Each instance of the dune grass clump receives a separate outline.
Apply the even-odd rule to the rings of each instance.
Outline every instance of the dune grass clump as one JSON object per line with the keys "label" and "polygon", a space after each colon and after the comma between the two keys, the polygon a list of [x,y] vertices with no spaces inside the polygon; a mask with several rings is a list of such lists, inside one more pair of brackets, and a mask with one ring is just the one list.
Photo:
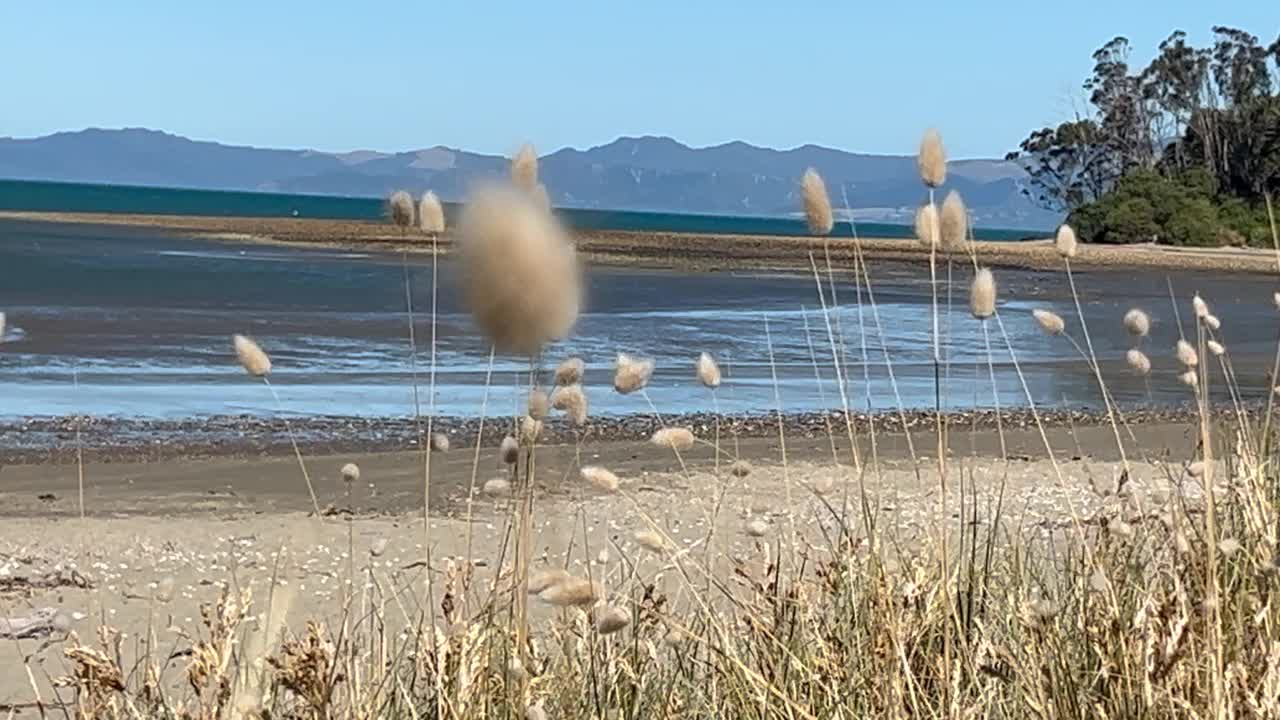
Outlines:
{"label": "dune grass clump", "polygon": [[580,307],[581,283],[578,262],[568,236],[557,221],[525,195],[499,186],[480,188],[468,201],[457,226],[457,252],[465,298],[477,325],[499,351],[534,357],[547,342],[566,337],[576,321]]}

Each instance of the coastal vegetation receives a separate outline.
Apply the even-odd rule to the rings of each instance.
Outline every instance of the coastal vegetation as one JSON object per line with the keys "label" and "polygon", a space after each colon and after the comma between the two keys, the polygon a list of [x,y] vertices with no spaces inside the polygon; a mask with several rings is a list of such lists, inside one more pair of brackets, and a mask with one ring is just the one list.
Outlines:
{"label": "coastal vegetation", "polygon": [[1147,67],[1132,67],[1129,39],[1117,36],[1093,53],[1094,72],[1083,84],[1087,102],[1077,118],[1032,132],[1008,158],[1019,161],[1031,175],[1027,194],[1045,207],[1064,212],[1084,241],[1113,244],[1154,242],[1175,245],[1270,245],[1272,235],[1269,208],[1280,187],[1280,36],[1270,44],[1241,29],[1216,26],[1211,47],[1193,47],[1181,29],[1168,35]]}
{"label": "coastal vegetation", "polygon": [[[647,392],[656,364],[642,355],[617,352],[610,387],[588,388],[581,358],[546,358],[545,344],[572,331],[582,290],[574,246],[544,203],[536,168],[522,152],[507,187],[480,189],[448,232],[430,200],[392,199],[388,213],[408,242],[451,233],[474,322],[495,350],[529,363],[517,417],[483,417],[503,427],[499,476],[481,477],[481,433],[454,446],[433,436],[428,403],[425,434],[416,444],[423,484],[422,557],[394,569],[385,562],[388,538],[357,551],[353,539],[360,515],[317,511],[310,522],[347,531],[345,590],[323,617],[290,616],[292,589],[274,581],[265,599],[232,579],[197,620],[154,623],[127,643],[104,617],[94,638],[65,632],[66,674],[54,681],[68,702],[39,704],[87,718],[543,718],[1280,717],[1280,501],[1273,408],[1246,403],[1232,361],[1230,332],[1200,295],[1171,297],[1181,339],[1175,347],[1152,347],[1148,309],[1135,308],[1116,320],[1133,338],[1128,374],[1105,376],[1083,319],[1072,266],[1082,251],[1070,226],[1058,230],[1052,251],[1073,292],[1075,314],[1033,308],[1045,342],[1066,344],[1093,378],[1119,458],[1075,476],[1047,438],[1003,317],[1031,298],[1004,298],[959,196],[922,208],[916,230],[928,253],[935,380],[954,371],[952,323],[972,322],[984,341],[974,378],[995,408],[998,451],[984,463],[949,452],[950,423],[939,398],[931,418],[929,449],[905,436],[907,473],[928,484],[926,532],[910,532],[880,443],[900,441],[849,409],[871,381],[857,376],[881,359],[892,382],[896,349],[887,344],[876,297],[878,277],[855,234],[847,263],[831,264],[832,204],[817,169],[798,179],[797,194],[816,242],[803,245],[824,322],[809,342],[814,363],[835,375],[844,423],[825,425],[832,453],[821,475],[805,476],[788,448],[779,410],[779,461],[753,466],[722,431],[717,395],[733,385],[732,368],[691,347],[687,371],[718,420],[708,428],[670,424]],[[647,444],[670,457],[679,483],[705,489],[705,535],[682,544],[635,479],[590,460],[588,391],[625,395],[659,427]],[[1176,366],[1195,419],[1181,448],[1145,447],[1110,394],[1114,383],[1143,383],[1156,353]],[[1062,498],[1053,517],[1034,519],[1006,496],[1006,483],[1025,460],[1008,451],[993,363],[1012,361],[1043,452],[1032,490]],[[552,422],[572,427],[578,472],[555,480],[576,499],[563,552],[538,557],[532,539],[548,500],[539,477],[540,444]],[[452,557],[432,556],[432,456],[474,452],[465,498],[466,552]],[[234,350],[249,379],[272,388],[269,337],[235,337]],[[931,190],[943,184],[947,166],[941,137],[930,133],[920,147],[920,180]],[[586,496],[607,498],[615,531],[606,548],[590,546]],[[501,527],[498,547],[471,546],[481,513]],[[156,618],[174,598],[173,582],[160,578],[149,601]],[[732,507],[744,510],[727,532],[747,540],[732,557],[719,534]],[[752,494],[768,483],[781,483],[786,500],[776,512]],[[840,302],[854,304],[858,323],[840,328],[830,310]],[[347,488],[369,474],[346,462],[339,471]],[[854,298],[835,298],[836,277],[854,280]],[[308,460],[296,453],[301,476],[314,498]],[[712,461],[694,465],[694,450],[710,448]],[[403,535],[417,534],[415,517],[399,525]],[[425,350],[435,371],[435,329]],[[407,353],[418,356],[411,320]],[[44,668],[27,661],[32,684]],[[674,486],[660,490],[667,512]]]}

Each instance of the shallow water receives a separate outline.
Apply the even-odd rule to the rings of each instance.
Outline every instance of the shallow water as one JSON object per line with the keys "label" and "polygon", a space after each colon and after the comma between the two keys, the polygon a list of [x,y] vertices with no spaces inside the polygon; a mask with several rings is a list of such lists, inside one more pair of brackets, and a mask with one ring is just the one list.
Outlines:
{"label": "shallow water", "polygon": [[[0,346],[0,418],[71,414],[172,418],[222,414],[413,415],[415,370],[420,408],[453,415],[512,414],[528,382],[529,360],[497,356],[487,392],[488,350],[457,301],[451,261],[441,260],[434,395],[430,370],[430,258],[410,258],[419,355],[410,363],[403,268],[399,255],[214,242],[135,229],[0,221],[0,310],[7,312],[9,327]],[[639,396],[620,397],[611,391],[611,365],[618,350],[655,358],[658,368],[648,394],[661,412],[809,410],[843,405],[833,365],[833,344],[851,408],[933,407],[935,396],[929,275],[925,267],[876,263],[872,268],[876,312],[849,277],[839,279],[825,315],[812,277],[747,273],[689,274],[599,267],[588,270],[586,309],[572,338],[547,348],[547,367],[572,354],[586,359],[592,412],[610,415],[649,411]],[[1190,294],[1198,290],[1214,305],[1242,390],[1255,397],[1266,388],[1277,329],[1273,278],[1184,272],[1102,271],[1076,274],[1093,343],[1113,394],[1123,403],[1177,404],[1189,400],[1170,350],[1179,334],[1166,284],[1172,282],[1189,332]],[[1095,381],[1067,339],[1043,337],[1028,312],[1034,307],[1050,308],[1066,317],[1070,334],[1083,339],[1063,273],[998,270],[1003,328],[1025,372],[1026,388],[1038,406],[1101,406]],[[941,268],[940,324],[950,364],[941,379],[945,404],[955,408],[992,405],[991,370],[1002,406],[1026,406],[1027,400],[998,324],[987,326],[995,367],[989,370],[982,328],[966,311],[969,269],[956,265],[949,310],[945,266]],[[1130,342],[1119,323],[1125,308],[1146,307],[1156,322],[1147,346],[1155,366],[1149,383],[1128,374],[1122,360]],[[273,358],[278,406],[267,388],[242,374],[231,351],[230,336],[238,331],[256,337]],[[704,349],[720,358],[727,380],[714,397],[693,379],[693,361]]]}

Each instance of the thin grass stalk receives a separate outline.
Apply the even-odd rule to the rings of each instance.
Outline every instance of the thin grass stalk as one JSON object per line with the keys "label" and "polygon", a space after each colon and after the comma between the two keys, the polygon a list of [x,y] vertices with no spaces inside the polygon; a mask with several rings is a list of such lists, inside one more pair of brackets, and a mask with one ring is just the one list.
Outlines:
{"label": "thin grass stalk", "polygon": [[1071,292],[1078,317],[1080,321],[1088,354],[1088,362],[1094,374],[1102,394],[1109,421],[1111,425],[1124,472],[1129,475],[1130,467],[1125,449],[1119,433],[1115,410],[1104,382],[1092,343],[1086,320],[1079,298],[1069,257],[1063,257]]}
{"label": "thin grass stalk", "polygon": [[[941,351],[940,347],[937,264],[937,252],[941,239],[941,231],[938,214],[934,211],[931,215],[932,235],[929,258],[932,319],[932,330],[935,402],[935,421],[937,452],[937,464],[939,475],[940,560],[943,585],[943,601],[950,615],[953,608],[951,600],[949,579],[950,575],[947,533],[945,525],[947,515],[946,506],[947,480],[946,455],[946,438],[941,397]],[[944,635],[944,665],[948,678],[952,672],[952,632],[948,628]],[[929,204],[935,207],[935,191],[931,185],[929,192]],[[948,697],[949,683],[944,685],[944,703]]]}
{"label": "thin grass stalk", "polygon": [[285,415],[281,400],[274,386],[270,382],[268,377],[263,374],[262,379],[272,395],[276,405],[276,409],[284,423],[293,450],[306,484],[317,520],[322,520],[323,518],[313,484],[299,448],[295,434],[287,416]]}
{"label": "thin grass stalk", "polygon": [[[819,405],[825,409],[826,403],[824,385],[821,376],[809,324],[807,309],[801,306],[804,333],[812,364],[819,396]],[[824,422],[829,440],[834,464],[838,467],[839,463],[838,456],[838,451],[835,440],[833,427],[828,414],[824,413]]]}
{"label": "thin grass stalk", "polygon": [[493,370],[496,352],[496,348],[491,345],[483,389],[478,432],[474,451],[472,471],[469,485],[467,505],[465,543],[468,566],[472,567],[473,553],[473,509],[481,448],[483,443],[483,436]]}
{"label": "thin grass stalk", "polygon": [[[846,211],[854,244],[854,273],[856,304],[857,309],[860,347],[860,359],[863,371],[863,380],[867,406],[868,427],[873,469],[879,478],[880,468],[878,460],[878,448],[875,427],[875,418],[872,405],[872,392],[869,365],[869,354],[867,346],[866,327],[864,319],[862,270],[863,260],[859,235],[849,205],[847,194],[842,183],[842,197]],[[828,253],[827,262],[830,267],[830,257]]]}
{"label": "thin grass stalk", "polygon": [[797,534],[794,517],[795,511],[792,498],[791,481],[787,456],[785,432],[785,425],[780,390],[778,382],[774,352],[768,318],[768,313],[762,314],[770,365],[771,375],[775,398],[777,423],[783,474],[783,481],[788,511],[788,520],[790,533],[792,568],[796,567],[795,560],[797,548]]}
{"label": "thin grass stalk", "polygon": [[[820,301],[832,356],[833,368],[836,374],[836,378],[846,422],[846,428],[851,449],[851,455],[856,472],[861,472],[861,460],[857,444],[855,439],[847,392],[839,359],[835,339],[835,333],[832,326],[830,309],[826,300],[814,255],[810,252],[809,257]],[[834,450],[834,436],[832,440]]]}
{"label": "thin grass stalk", "polygon": [[[1205,501],[1205,528],[1207,556],[1206,597],[1210,602],[1211,613],[1209,642],[1212,649],[1211,680],[1215,717],[1226,717],[1225,703],[1223,642],[1221,622],[1221,591],[1218,573],[1218,542],[1216,508],[1213,484],[1214,467],[1210,421],[1210,394],[1208,362],[1199,362],[1200,380],[1195,389],[1198,410],[1203,464],[1202,482]],[[1196,319],[1198,350],[1201,358],[1205,357],[1205,340],[1203,323]]]}

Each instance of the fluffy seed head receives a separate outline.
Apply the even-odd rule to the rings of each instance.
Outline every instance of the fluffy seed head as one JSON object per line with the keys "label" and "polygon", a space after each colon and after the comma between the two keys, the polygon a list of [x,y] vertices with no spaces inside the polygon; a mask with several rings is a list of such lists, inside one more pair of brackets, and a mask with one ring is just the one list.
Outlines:
{"label": "fluffy seed head", "polygon": [[600,490],[607,492],[613,492],[618,489],[620,482],[618,477],[610,471],[602,467],[596,466],[586,466],[581,469],[581,475],[583,479]]}
{"label": "fluffy seed head", "polygon": [[730,473],[735,477],[742,478],[748,476],[752,470],[752,466],[748,461],[739,459],[730,466]]}
{"label": "fluffy seed head", "polygon": [[1151,366],[1150,361],[1147,355],[1138,349],[1130,349],[1126,354],[1126,360],[1131,369],[1136,373],[1140,375],[1146,375],[1150,372]]}
{"label": "fluffy seed head", "polygon": [[555,372],[554,379],[555,384],[559,386],[566,386],[580,383],[584,380],[585,366],[583,359],[576,357],[572,357],[566,359],[560,363]]}
{"label": "fluffy seed head", "polygon": [[1150,331],[1150,318],[1146,312],[1137,308],[1133,308],[1126,312],[1123,318],[1123,325],[1130,335],[1137,337],[1144,337],[1148,335]]}
{"label": "fluffy seed head", "polygon": [[1202,319],[1211,313],[1210,312],[1206,301],[1197,293],[1193,297],[1192,304],[1196,317]]}
{"label": "fluffy seed head", "polygon": [[604,635],[615,633],[627,627],[631,621],[630,615],[621,608],[609,606],[602,609],[596,613],[595,626],[598,633]]}
{"label": "fluffy seed head", "polygon": [[593,605],[603,594],[603,589],[597,584],[585,579],[571,577],[538,592],[538,598],[547,604],[558,607],[579,607]]}
{"label": "fluffy seed head", "polygon": [[1063,333],[1065,329],[1065,322],[1060,316],[1053,312],[1041,309],[1034,309],[1032,312],[1034,318],[1044,332],[1050,335],[1059,335]]}
{"label": "fluffy seed head", "polygon": [[566,570],[559,568],[550,568],[533,573],[528,580],[528,593],[536,595],[553,586],[572,579],[572,577]]}
{"label": "fluffy seed head", "polygon": [[526,445],[533,445],[542,434],[543,422],[527,416],[524,416],[520,422],[520,438],[522,443]]}
{"label": "fluffy seed head", "polygon": [[493,478],[485,482],[483,486],[483,492],[487,495],[495,497],[504,497],[510,494],[511,487],[509,481],[504,478]]}
{"label": "fluffy seed head", "polygon": [[537,420],[542,420],[548,415],[550,404],[549,398],[546,393],[540,389],[532,389],[529,394],[527,406],[529,416]]}
{"label": "fluffy seed head", "polygon": [[248,374],[255,377],[264,377],[270,373],[272,366],[270,359],[257,343],[248,337],[238,334],[233,336],[233,345],[238,359],[241,365]]}
{"label": "fluffy seed head", "polygon": [[372,541],[369,548],[369,552],[372,557],[380,557],[386,552],[389,542],[389,540],[385,537],[379,537]]}
{"label": "fluffy seed head", "polygon": [[588,414],[588,402],[587,397],[581,385],[575,384],[559,387],[552,393],[552,404],[555,409],[564,412],[574,424],[580,426],[585,424]]}
{"label": "fluffy seed head", "polygon": [[1078,250],[1078,241],[1074,230],[1069,225],[1063,224],[1058,229],[1055,238],[1055,249],[1061,257],[1069,259],[1076,257]]}
{"label": "fluffy seed head", "polygon": [[580,307],[580,273],[575,251],[563,229],[556,220],[526,196],[509,188],[487,187],[476,192],[464,210],[458,228],[458,254],[467,303],[477,324],[499,351],[535,356],[546,342],[564,338],[574,326]]}
{"label": "fluffy seed head", "polygon": [[419,226],[424,233],[436,235],[441,234],[445,231],[445,219],[442,205],[438,197],[432,191],[428,191],[423,195],[419,205]]}
{"label": "fluffy seed head", "polygon": [[0,342],[2,342],[4,336],[6,321],[6,317],[4,312],[0,312]]}
{"label": "fluffy seed head", "polygon": [[926,247],[935,247],[939,244],[938,229],[940,223],[936,206],[929,202],[918,209],[915,216],[914,227],[917,239]]}
{"label": "fluffy seed head", "polygon": [[501,459],[504,464],[513,464],[518,460],[519,444],[515,437],[509,435],[504,437],[499,446],[499,454]]}
{"label": "fluffy seed head", "polygon": [[402,190],[393,192],[387,199],[387,212],[393,224],[398,228],[405,229],[413,225],[414,219],[414,201],[408,192]]}
{"label": "fluffy seed head", "polygon": [[968,230],[968,214],[964,203],[958,192],[952,191],[947,194],[942,206],[939,223],[940,229],[940,242],[942,249],[952,253],[964,250],[967,242]]}
{"label": "fluffy seed head", "polygon": [[447,452],[450,448],[450,441],[447,435],[443,433],[433,433],[430,439],[430,449],[434,452]]}
{"label": "fluffy seed head", "polygon": [[1212,314],[1204,316],[1203,320],[1206,326],[1212,330],[1216,331],[1220,329],[1221,323],[1217,315]]}
{"label": "fluffy seed head", "polygon": [[535,148],[530,144],[524,144],[513,157],[511,163],[511,178],[514,185],[527,193],[535,193],[538,185],[538,158]]}
{"label": "fluffy seed head", "polygon": [[1218,550],[1223,556],[1229,558],[1233,556],[1241,550],[1242,546],[1240,542],[1233,538],[1224,538],[1219,541]]}
{"label": "fluffy seed head", "polygon": [[620,352],[617,356],[615,365],[614,386],[616,391],[621,394],[629,394],[642,389],[646,386],[653,372],[655,365],[652,359],[634,357]]}
{"label": "fluffy seed head", "polygon": [[708,352],[702,352],[697,361],[696,368],[696,372],[698,379],[705,387],[713,389],[717,388],[721,384],[722,376],[717,362]]}
{"label": "fluffy seed head", "polygon": [[828,235],[833,230],[834,220],[831,205],[824,181],[814,168],[808,168],[801,179],[801,192],[807,224],[811,234],[818,236]]}
{"label": "fluffy seed head", "polygon": [[1180,363],[1188,368],[1195,368],[1198,364],[1198,354],[1191,344],[1184,339],[1179,339],[1175,346],[1176,356]]}
{"label": "fluffy seed head", "polygon": [[640,530],[633,533],[633,538],[640,547],[648,551],[659,554],[663,553],[667,548],[666,542],[661,534],[653,530]]}
{"label": "fluffy seed head", "polygon": [[1185,385],[1193,388],[1198,386],[1198,376],[1195,370],[1187,370],[1179,375],[1179,380]]}
{"label": "fluffy seed head", "polygon": [[1273,293],[1273,302],[1276,308],[1280,310],[1280,291]]}
{"label": "fluffy seed head", "polygon": [[936,188],[944,184],[946,176],[946,153],[939,133],[933,129],[929,129],[924,135],[921,142],[917,159],[921,180],[927,187]]}
{"label": "fluffy seed head", "polygon": [[668,427],[657,430],[650,439],[653,444],[679,451],[691,449],[695,442],[695,438],[690,429],[683,427]]}
{"label": "fluffy seed head", "polygon": [[350,483],[358,481],[360,477],[360,468],[354,463],[347,463],[341,467],[340,473],[344,482]]}
{"label": "fluffy seed head", "polygon": [[980,268],[976,273],[971,284],[970,293],[970,308],[972,316],[980,320],[988,319],[994,315],[996,302],[996,284],[991,270],[987,268]]}
{"label": "fluffy seed head", "polygon": [[1208,350],[1215,356],[1220,356],[1224,354],[1225,350],[1224,346],[1215,340],[1209,340],[1206,344]]}
{"label": "fluffy seed head", "polygon": [[752,537],[762,537],[767,534],[769,527],[767,522],[759,518],[754,518],[747,523],[745,527],[746,533]]}
{"label": "fluffy seed head", "polygon": [[1202,461],[1195,461],[1188,464],[1186,471],[1187,475],[1194,478],[1198,478],[1203,476],[1205,469],[1205,463]]}

